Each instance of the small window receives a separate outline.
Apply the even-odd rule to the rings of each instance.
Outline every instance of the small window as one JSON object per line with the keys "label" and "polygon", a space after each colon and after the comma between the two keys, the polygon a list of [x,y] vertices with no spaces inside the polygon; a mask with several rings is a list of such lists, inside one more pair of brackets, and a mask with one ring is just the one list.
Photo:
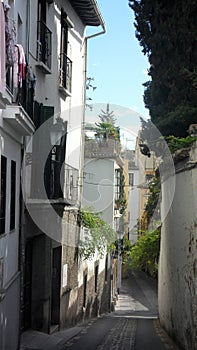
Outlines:
{"label": "small window", "polygon": [[85,309],[86,303],[87,289],[87,274],[84,275],[83,288],[83,306]]}
{"label": "small window", "polygon": [[106,255],[105,268],[105,282],[109,281],[108,280],[108,255]]}
{"label": "small window", "polygon": [[134,173],[130,173],[129,176],[129,185],[132,186],[134,185]]}
{"label": "small window", "polygon": [[0,203],[0,234],[6,233],[5,232],[5,227],[6,209],[6,186],[7,168],[7,158],[2,155],[1,156],[1,184]]}
{"label": "small window", "polygon": [[16,229],[15,228],[15,214],[16,196],[16,162],[12,160],[11,163],[11,191],[10,196],[11,200],[10,205],[10,230]]}
{"label": "small window", "polygon": [[121,182],[120,175],[120,171],[118,168],[115,172],[115,200],[118,201],[120,197],[120,188]]}
{"label": "small window", "polygon": [[98,270],[99,266],[97,264],[95,267],[95,293],[97,293],[98,287]]}

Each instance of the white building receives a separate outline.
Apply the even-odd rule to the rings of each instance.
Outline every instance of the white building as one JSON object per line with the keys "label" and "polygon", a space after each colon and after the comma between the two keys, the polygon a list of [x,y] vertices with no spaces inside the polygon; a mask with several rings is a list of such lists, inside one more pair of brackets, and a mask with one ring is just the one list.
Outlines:
{"label": "white building", "polygon": [[[119,143],[113,139],[98,141],[100,140],[91,139],[85,143],[84,177],[83,194],[82,206],[95,213],[100,213],[102,219],[110,225],[117,233],[117,240],[124,237],[124,229],[122,226],[122,219],[120,198],[123,190],[122,180],[123,168],[123,160],[120,154],[120,147]],[[111,295],[112,301],[121,283],[121,264],[117,265],[117,261],[110,261],[110,255],[108,261],[109,267],[111,263],[112,276]],[[118,254],[115,258],[118,259]]]}
{"label": "white building", "polygon": [[129,240],[131,245],[135,244],[137,242],[138,236],[139,211],[139,199],[140,201],[139,192],[139,188],[137,187],[139,183],[139,164],[138,166],[139,161],[136,156],[136,152],[129,149],[126,155],[126,157],[129,159],[128,162],[129,186],[129,199],[128,203],[129,219]]}
{"label": "white building", "polygon": [[[1,186],[0,235],[0,349],[18,349],[19,329],[24,330],[30,327],[48,332],[54,327],[62,327],[70,319],[75,318],[80,306],[77,304],[73,314],[69,313],[70,304],[77,303],[77,294],[78,274],[72,277],[73,258],[76,247],[72,242],[69,256],[66,252],[66,237],[78,234],[78,212],[80,205],[81,171],[82,167],[84,106],[85,96],[87,43],[86,26],[102,27],[95,30],[96,36],[105,32],[104,23],[96,2],[92,0],[51,1],[47,0],[4,0],[0,5],[1,14],[0,93],[0,142],[1,162],[0,166]],[[62,122],[62,133],[59,146],[53,147],[50,140],[50,131],[58,121]],[[21,152],[23,156],[23,190],[24,202],[19,200],[20,192]],[[29,142],[35,130],[33,141]]]}

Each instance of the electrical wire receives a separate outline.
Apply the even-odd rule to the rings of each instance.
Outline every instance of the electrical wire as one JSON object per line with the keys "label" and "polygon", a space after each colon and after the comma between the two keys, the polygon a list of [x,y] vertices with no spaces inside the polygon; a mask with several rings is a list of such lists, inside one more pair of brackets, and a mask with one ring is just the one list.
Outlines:
{"label": "electrical wire", "polygon": [[[96,183],[88,182],[85,181],[83,182],[89,185],[102,186],[107,186],[110,187],[108,186],[113,187],[120,187],[120,185],[105,184]],[[131,187],[131,188],[139,186],[140,185],[124,185],[121,187]]]}

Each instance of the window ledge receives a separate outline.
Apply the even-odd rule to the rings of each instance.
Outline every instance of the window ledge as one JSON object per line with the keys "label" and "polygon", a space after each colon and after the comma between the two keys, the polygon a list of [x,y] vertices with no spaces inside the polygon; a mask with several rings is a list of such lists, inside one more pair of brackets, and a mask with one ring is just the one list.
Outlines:
{"label": "window ledge", "polygon": [[8,89],[6,87],[6,89],[4,93],[0,92],[0,107],[1,109],[5,109],[6,107],[6,105],[10,105],[12,102],[12,96]]}
{"label": "window ledge", "polygon": [[50,68],[41,61],[39,61],[34,65],[45,74],[52,74],[52,72]]}
{"label": "window ledge", "polygon": [[64,97],[68,96],[72,96],[72,93],[61,85],[60,84],[59,89],[60,92]]}

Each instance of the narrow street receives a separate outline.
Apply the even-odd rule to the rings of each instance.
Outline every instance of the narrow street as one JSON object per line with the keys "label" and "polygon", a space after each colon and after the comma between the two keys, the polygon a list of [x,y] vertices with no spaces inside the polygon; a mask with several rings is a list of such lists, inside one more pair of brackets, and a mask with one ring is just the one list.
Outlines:
{"label": "narrow street", "polygon": [[128,278],[123,280],[121,289],[118,300],[115,307],[115,311],[110,314],[104,315],[92,321],[78,334],[63,345],[62,349],[79,350],[143,350],[147,349],[156,350],[162,350],[169,349],[178,350],[178,348],[160,327],[157,317],[158,313],[157,308],[157,290],[155,281],[147,277],[143,273],[137,272],[133,272]]}

